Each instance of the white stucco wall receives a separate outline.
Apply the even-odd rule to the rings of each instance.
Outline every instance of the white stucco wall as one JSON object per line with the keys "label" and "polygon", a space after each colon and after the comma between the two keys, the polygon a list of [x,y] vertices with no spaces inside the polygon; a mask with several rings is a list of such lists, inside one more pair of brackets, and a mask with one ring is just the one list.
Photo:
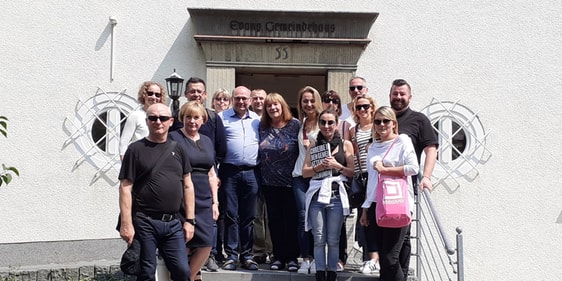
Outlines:
{"label": "white stucco wall", "polygon": [[[94,94],[99,85],[106,91],[120,91],[126,87],[133,98],[143,80],[162,81],[175,69],[184,76],[205,76],[203,53],[191,37],[194,32],[186,7],[205,7],[241,9],[349,11],[368,11],[381,13],[369,34],[372,40],[359,63],[357,74],[368,78],[370,91],[382,105],[388,104],[388,91],[391,80],[404,77],[413,85],[413,109],[421,109],[435,97],[441,100],[459,101],[478,113],[486,130],[493,131],[487,145],[493,154],[490,160],[479,168],[480,174],[474,181],[460,180],[462,186],[453,190],[440,185],[432,195],[452,236],[455,226],[464,228],[466,280],[556,280],[561,276],[562,224],[557,222],[562,210],[562,190],[558,186],[561,131],[562,56],[559,50],[562,45],[562,6],[559,1],[498,1],[494,2],[458,1],[428,3],[407,1],[358,1],[348,7],[342,7],[341,1],[242,1],[234,7],[223,1],[137,1],[133,2],[113,1],[79,2],[71,5],[52,1],[7,1],[0,12],[0,55],[2,63],[0,70],[0,115],[10,117],[8,139],[0,138],[0,162],[15,166],[22,172],[11,184],[0,188],[0,243],[109,238],[119,237],[113,228],[117,218],[118,187],[101,180],[90,186],[95,169],[86,163],[72,170],[80,154],[71,146],[61,148],[68,136],[61,128],[65,117],[73,118],[77,100],[85,101]],[[111,37],[108,16],[116,17],[118,23],[115,29],[115,80],[109,81]]]}

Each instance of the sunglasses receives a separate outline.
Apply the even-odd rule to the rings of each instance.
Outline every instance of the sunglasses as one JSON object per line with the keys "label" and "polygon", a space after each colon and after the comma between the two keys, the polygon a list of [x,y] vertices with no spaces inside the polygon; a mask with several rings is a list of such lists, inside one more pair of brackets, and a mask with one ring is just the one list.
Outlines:
{"label": "sunglasses", "polygon": [[248,97],[235,97],[233,98],[237,101],[244,101],[248,100]]}
{"label": "sunglasses", "polygon": [[381,125],[383,123],[386,125],[390,123],[390,121],[393,121],[389,119],[375,119],[374,122],[377,125]]}
{"label": "sunglasses", "polygon": [[329,121],[324,120],[320,119],[322,120],[319,120],[320,125],[323,126],[327,125],[332,126],[336,123],[335,120],[327,120]]}
{"label": "sunglasses", "polygon": [[371,105],[369,104],[363,104],[361,105],[356,105],[355,108],[356,111],[359,111],[363,109],[363,110],[367,110],[370,109]]}
{"label": "sunglasses", "polygon": [[158,93],[150,91],[146,91],[147,96],[151,96],[155,95],[157,98],[161,98],[162,96],[162,94],[160,93]]}
{"label": "sunglasses", "polygon": [[150,121],[155,122],[158,120],[161,120],[159,121],[164,122],[169,120],[172,118],[169,116],[149,116],[147,117]]}
{"label": "sunglasses", "polygon": [[217,101],[220,101],[225,102],[229,101],[229,98],[224,97],[222,98],[218,97],[214,99]]}
{"label": "sunglasses", "polygon": [[330,103],[339,104],[340,102],[340,100],[336,98],[335,99],[333,98],[326,97],[321,100],[325,103]]}
{"label": "sunglasses", "polygon": [[355,91],[357,89],[359,91],[361,91],[364,87],[363,85],[360,85],[356,86],[351,86],[349,87],[349,91]]}

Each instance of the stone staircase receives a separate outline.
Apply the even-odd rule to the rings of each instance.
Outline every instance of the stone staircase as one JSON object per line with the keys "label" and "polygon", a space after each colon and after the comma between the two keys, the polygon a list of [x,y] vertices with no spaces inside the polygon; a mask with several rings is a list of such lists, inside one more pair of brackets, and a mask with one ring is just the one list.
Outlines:
{"label": "stone staircase", "polygon": [[[119,280],[132,281],[136,279],[132,276],[126,276],[120,271],[117,260],[113,261],[100,261],[93,264],[71,265],[51,265],[51,268],[36,268],[32,267],[3,270],[0,274],[0,281],[121,281]],[[220,270],[217,272],[202,272],[203,280],[208,281],[257,281],[261,280],[268,281],[310,281],[315,279],[314,275],[310,274],[301,274],[284,271],[274,271],[267,269],[269,265],[261,265],[259,270],[255,271],[250,271],[241,269],[233,271]],[[357,281],[366,280],[379,280],[378,274],[367,275],[356,273],[357,269],[355,265],[353,268],[348,268],[343,272],[338,272],[338,281],[353,280]],[[169,281],[161,275],[157,273],[160,277],[155,280],[160,281]]]}
{"label": "stone staircase", "polygon": [[[15,245],[0,245],[0,281],[106,281],[135,280],[134,276],[126,276],[120,271],[118,259],[126,247],[121,239],[110,239],[108,240],[91,240],[38,243],[27,243]],[[284,271],[275,271],[269,270],[269,264],[261,265],[259,271],[250,271],[241,269],[233,271],[220,270],[216,272],[203,272],[203,281],[295,281],[316,280],[313,274],[306,275]],[[338,281],[361,280],[368,280],[375,281],[379,280],[378,273],[370,275],[357,273],[361,263],[361,253],[353,241],[354,235],[353,231],[355,216],[351,215],[346,222],[348,233],[348,258],[345,270],[338,273]],[[156,281],[168,281],[159,277]],[[47,265],[45,261],[53,262]]]}

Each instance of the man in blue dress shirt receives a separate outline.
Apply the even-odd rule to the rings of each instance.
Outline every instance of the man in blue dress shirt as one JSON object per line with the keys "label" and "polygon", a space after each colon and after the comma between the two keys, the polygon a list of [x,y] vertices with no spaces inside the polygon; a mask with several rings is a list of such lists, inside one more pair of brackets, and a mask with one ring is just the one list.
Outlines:
{"label": "man in blue dress shirt", "polygon": [[253,259],[252,249],[253,243],[253,223],[256,213],[258,189],[259,169],[257,169],[259,138],[258,130],[259,122],[259,116],[249,109],[251,92],[247,87],[239,86],[233,90],[233,107],[218,114],[223,122],[226,135],[226,145],[227,151],[219,170],[219,177],[221,181],[221,187],[219,191],[219,200],[224,217],[225,223],[224,249],[227,255],[227,259],[223,266],[224,270],[235,270],[238,262],[242,267],[249,270],[257,270],[258,266]]}

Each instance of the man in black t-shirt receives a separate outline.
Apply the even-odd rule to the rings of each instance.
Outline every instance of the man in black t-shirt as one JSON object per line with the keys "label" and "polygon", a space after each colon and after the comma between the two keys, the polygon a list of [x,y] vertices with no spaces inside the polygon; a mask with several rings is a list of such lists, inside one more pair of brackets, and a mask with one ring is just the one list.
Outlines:
{"label": "man in black t-shirt", "polygon": [[[396,114],[398,123],[398,129],[400,134],[407,134],[411,139],[414,146],[419,164],[422,152],[426,153],[423,168],[422,177],[419,184],[420,192],[425,188],[432,192],[432,187],[431,178],[437,157],[438,138],[429,119],[422,113],[414,111],[409,108],[409,104],[412,97],[410,85],[404,79],[395,79],[392,84],[389,96],[391,106]],[[404,237],[402,246],[399,255],[399,261],[402,268],[404,279],[406,279],[409,269],[409,263],[411,251],[410,234],[410,226],[408,226],[405,232],[401,232]],[[417,178],[414,175],[413,180]]]}
{"label": "man in black t-shirt", "polygon": [[431,178],[437,157],[437,153],[438,141],[436,133],[427,116],[419,112],[414,111],[409,108],[409,102],[412,97],[410,85],[404,79],[397,79],[393,81],[389,96],[391,106],[397,116],[399,133],[408,135],[412,140],[419,163],[421,160],[421,153],[425,152],[425,159],[423,167],[422,177],[419,186],[421,192],[426,187],[432,192],[432,187]]}
{"label": "man in black t-shirt", "polygon": [[[120,183],[119,194],[119,200],[121,215],[120,235],[130,246],[134,238],[140,242],[141,247],[140,260],[140,270],[136,280],[154,280],[156,267],[156,248],[164,259],[173,280],[190,280],[190,273],[185,243],[193,238],[195,221],[194,206],[194,193],[190,175],[191,167],[189,160],[180,146],[167,139],[169,129],[173,121],[170,110],[166,105],[158,103],[150,106],[147,110],[147,122],[149,133],[147,137],[131,144],[125,153],[119,176]],[[180,205],[184,203],[186,222],[180,221]]]}

